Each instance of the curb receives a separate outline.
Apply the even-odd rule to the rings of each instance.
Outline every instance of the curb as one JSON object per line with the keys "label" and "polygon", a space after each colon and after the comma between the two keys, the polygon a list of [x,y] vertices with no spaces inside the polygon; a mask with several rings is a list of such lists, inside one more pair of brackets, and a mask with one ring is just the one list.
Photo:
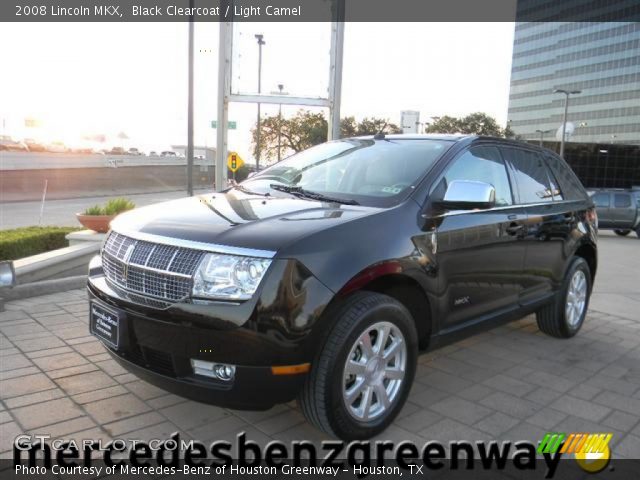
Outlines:
{"label": "curb", "polygon": [[87,281],[87,275],[79,275],[58,279],[38,281],[20,285],[9,288],[4,288],[0,289],[0,311],[2,311],[5,302],[27,298],[35,296],[45,295],[81,288],[85,286]]}

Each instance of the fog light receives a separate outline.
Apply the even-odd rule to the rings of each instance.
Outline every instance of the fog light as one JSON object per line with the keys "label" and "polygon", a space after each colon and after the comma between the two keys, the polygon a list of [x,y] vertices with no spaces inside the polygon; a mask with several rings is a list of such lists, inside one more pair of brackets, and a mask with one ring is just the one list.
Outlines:
{"label": "fog light", "polygon": [[218,364],[213,368],[215,372],[219,379],[229,381],[234,377],[235,371],[235,367],[230,365]]}
{"label": "fog light", "polygon": [[216,363],[195,359],[191,359],[191,364],[195,375],[201,375],[225,381],[231,381],[235,375],[235,366],[231,365]]}

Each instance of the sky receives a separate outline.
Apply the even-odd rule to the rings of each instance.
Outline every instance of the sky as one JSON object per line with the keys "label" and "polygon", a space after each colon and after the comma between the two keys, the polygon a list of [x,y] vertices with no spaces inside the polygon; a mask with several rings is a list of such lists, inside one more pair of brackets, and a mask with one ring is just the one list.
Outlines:
{"label": "sky", "polygon": [[[126,146],[158,151],[186,142],[188,24],[184,23],[0,23],[3,67],[0,76],[0,132],[17,137],[78,144],[82,134],[104,133],[110,146],[118,144],[117,134],[124,131],[129,138]],[[495,117],[502,126],[506,122],[514,24],[495,23],[346,23],[341,116],[380,116],[400,125],[400,110],[419,110],[422,122],[433,116],[459,116],[481,110]],[[235,26],[233,45],[232,91],[251,94],[257,91],[258,49],[254,34],[263,33],[262,93],[274,92],[280,83],[290,95],[326,96],[328,82],[330,23],[242,23]],[[218,23],[197,23],[195,33],[195,144],[215,146],[215,130],[209,126],[216,117]],[[238,151],[245,160],[251,161],[249,131],[256,121],[256,106],[251,104],[231,104],[229,118],[237,122],[237,130],[229,132],[229,148]],[[276,114],[278,106],[262,105],[263,114]],[[37,119],[39,127],[25,128],[24,118]],[[283,115],[294,114],[298,107],[284,106]]]}

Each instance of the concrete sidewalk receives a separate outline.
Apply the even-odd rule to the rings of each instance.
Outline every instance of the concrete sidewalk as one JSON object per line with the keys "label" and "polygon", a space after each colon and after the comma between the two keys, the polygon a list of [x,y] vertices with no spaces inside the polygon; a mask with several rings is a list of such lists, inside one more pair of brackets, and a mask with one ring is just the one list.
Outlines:
{"label": "concrete sidewalk", "polygon": [[[640,458],[640,314],[632,302],[638,301],[640,255],[629,255],[640,248],[640,240],[604,236],[601,240],[601,266],[593,306],[579,335],[571,340],[556,340],[540,333],[532,316],[422,356],[410,398],[396,422],[379,438],[393,441],[411,440],[420,445],[430,440],[518,440],[539,441],[547,431],[574,432],[611,432],[614,457]],[[0,316],[0,458],[10,458],[12,438],[21,433],[48,434],[56,438],[91,439],[134,438],[142,440],[167,438],[173,432],[208,443],[213,440],[232,440],[243,430],[250,439],[264,445],[272,439],[321,441],[325,437],[306,422],[295,404],[282,405],[265,412],[239,412],[191,402],[150,385],[123,370],[107,354],[104,347],[88,333],[86,295],[82,289],[12,302]],[[617,285],[616,260],[621,254],[620,262],[630,269],[623,285]],[[616,314],[599,311],[595,305],[609,305]]]}

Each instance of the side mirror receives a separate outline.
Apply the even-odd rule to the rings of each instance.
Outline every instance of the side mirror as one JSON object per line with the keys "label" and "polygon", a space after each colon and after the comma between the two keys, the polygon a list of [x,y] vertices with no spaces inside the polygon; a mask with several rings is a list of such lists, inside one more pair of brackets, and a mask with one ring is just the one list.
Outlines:
{"label": "side mirror", "polygon": [[472,210],[492,208],[495,204],[495,188],[491,185],[483,182],[463,180],[454,180],[449,185],[444,196],[444,199],[436,202],[439,207],[448,210]]}

